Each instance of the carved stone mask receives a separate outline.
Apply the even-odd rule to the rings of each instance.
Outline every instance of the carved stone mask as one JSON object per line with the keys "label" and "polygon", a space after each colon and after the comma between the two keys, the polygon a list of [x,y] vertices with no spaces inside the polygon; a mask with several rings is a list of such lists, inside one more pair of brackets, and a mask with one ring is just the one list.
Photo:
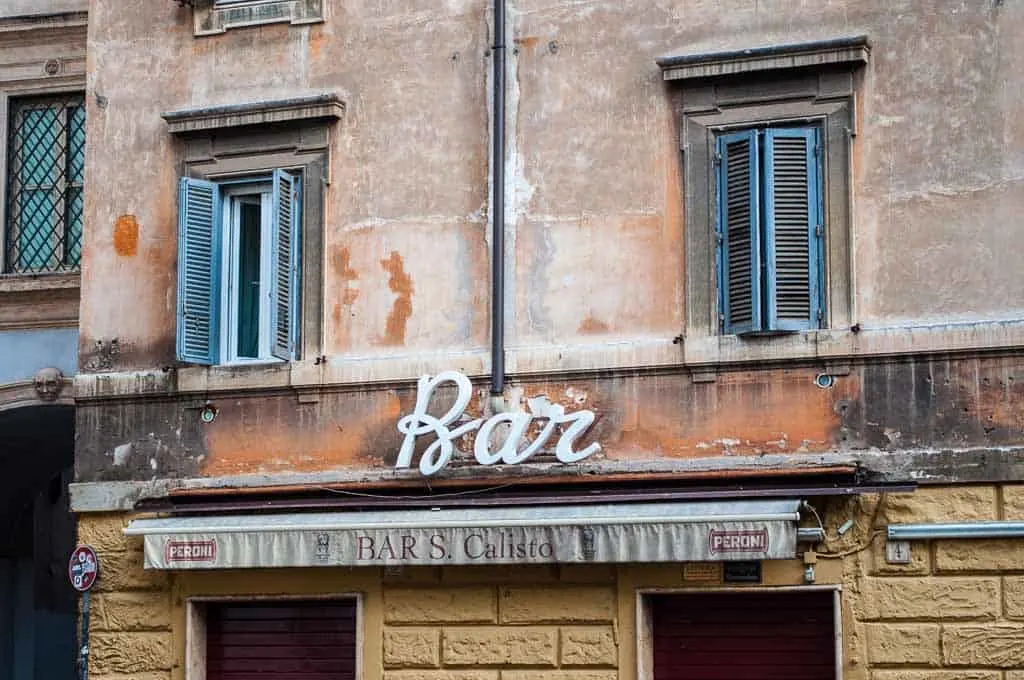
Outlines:
{"label": "carved stone mask", "polygon": [[41,369],[37,372],[34,378],[34,387],[41,401],[54,401],[58,398],[63,386],[63,374],[58,368],[51,367]]}

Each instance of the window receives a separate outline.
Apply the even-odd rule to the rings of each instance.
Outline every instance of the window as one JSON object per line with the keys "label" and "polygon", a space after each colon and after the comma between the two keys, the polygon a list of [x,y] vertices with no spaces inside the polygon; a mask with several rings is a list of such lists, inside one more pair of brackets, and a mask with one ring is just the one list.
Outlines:
{"label": "window", "polygon": [[[169,111],[162,114],[176,142],[180,161],[180,205],[177,357],[180,361],[204,365],[312,357],[322,352],[324,208],[330,168],[328,154],[332,127],[341,117],[345,106],[335,93],[324,93],[303,97]],[[242,292],[238,276],[259,271],[259,283]],[[249,313],[255,301],[257,314]]]}
{"label": "window", "polygon": [[817,127],[764,127],[717,134],[715,149],[717,218],[716,223],[717,261],[720,323],[725,334],[769,333],[804,330],[818,327],[823,319],[823,292],[822,243],[823,231],[820,133]]}
{"label": "window", "polygon": [[180,182],[178,319],[178,360],[199,364],[240,363],[251,361],[290,360],[297,356],[298,339],[301,211],[300,176],[278,169],[268,175],[218,182],[185,177]]}
{"label": "window", "polygon": [[30,273],[72,271],[78,269],[81,257],[85,144],[85,112],[83,96],[77,95],[12,99],[9,113],[7,192],[4,271],[8,273]]}
{"label": "window", "polygon": [[[851,149],[857,134],[856,97],[870,50],[867,37],[860,35],[806,43],[758,46],[733,51],[671,55],[658,60],[679,118],[679,141],[682,157],[685,236],[685,327],[682,335],[685,360],[695,365],[804,355],[811,346],[793,333],[853,326],[852,208]],[[752,338],[772,335],[760,343]]]}

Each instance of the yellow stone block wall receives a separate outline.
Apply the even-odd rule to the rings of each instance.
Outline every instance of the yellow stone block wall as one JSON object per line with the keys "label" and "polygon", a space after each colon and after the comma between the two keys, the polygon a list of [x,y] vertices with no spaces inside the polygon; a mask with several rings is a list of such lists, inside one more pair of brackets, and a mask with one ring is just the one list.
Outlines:
{"label": "yellow stone block wall", "polygon": [[384,680],[500,680],[616,680],[619,638],[615,623],[618,616],[618,597],[614,570],[607,568],[578,571],[532,566],[519,568],[430,570],[385,576],[383,650]]}
{"label": "yellow stone block wall", "polygon": [[[855,620],[853,636],[863,641],[863,648],[855,652],[859,663],[852,677],[864,677],[869,670],[871,680],[1024,680],[1024,608],[1024,539],[913,541],[910,565],[892,565],[885,562],[885,534],[876,536],[871,550],[848,557],[844,565],[845,601]],[[925,487],[914,493],[886,496],[872,529],[878,533],[891,523],[929,523],[1024,519],[1024,485],[987,486]],[[863,499],[866,506],[878,499]]]}
{"label": "yellow stone block wall", "polygon": [[123,514],[86,514],[78,517],[78,541],[96,548],[100,564],[100,576],[90,595],[90,680],[170,680],[174,659],[172,638],[171,578],[169,573],[143,569],[142,542],[138,539],[129,539],[122,533],[130,518]]}
{"label": "yellow stone block wall", "polygon": [[[141,540],[122,536],[128,515],[85,514],[79,518],[79,539],[98,548],[102,573],[93,595],[91,676],[95,680],[184,680],[186,602],[192,597],[358,594],[362,599],[361,677],[373,680],[634,680],[637,676],[637,592],[694,588],[695,583],[684,581],[680,565],[475,567],[463,568],[241,570],[172,573],[142,570]],[[816,566],[817,584],[842,586],[845,680],[1024,680],[1024,539],[912,542],[910,565],[886,564],[884,530],[887,524],[1024,518],[1024,485],[996,486],[925,487],[912,494],[839,498],[821,506],[830,538],[826,550],[839,558],[820,557]],[[764,563],[764,586],[803,584],[803,564],[797,560]],[[840,537],[834,529],[847,519],[855,519],[856,527]]]}

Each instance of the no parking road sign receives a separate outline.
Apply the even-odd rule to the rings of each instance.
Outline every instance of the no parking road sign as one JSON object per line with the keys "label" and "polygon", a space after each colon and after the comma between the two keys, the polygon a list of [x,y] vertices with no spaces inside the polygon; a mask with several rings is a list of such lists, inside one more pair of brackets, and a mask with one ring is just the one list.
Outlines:
{"label": "no parking road sign", "polygon": [[83,545],[76,548],[72,553],[69,562],[69,578],[74,589],[80,592],[87,592],[94,584],[98,576],[98,558],[93,548]]}

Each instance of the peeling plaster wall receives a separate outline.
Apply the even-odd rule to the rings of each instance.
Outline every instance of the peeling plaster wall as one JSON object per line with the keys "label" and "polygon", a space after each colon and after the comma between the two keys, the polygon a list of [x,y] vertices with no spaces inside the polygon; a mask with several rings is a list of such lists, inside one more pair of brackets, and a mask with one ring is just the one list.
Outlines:
{"label": "peeling plaster wall", "polygon": [[[869,364],[838,378],[833,389],[815,387],[816,368],[794,368],[730,373],[711,383],[696,383],[682,374],[524,382],[512,385],[524,411],[530,398],[543,395],[571,410],[591,409],[597,420],[575,448],[597,441],[603,449],[585,463],[648,461],[684,463],[702,458],[788,454],[798,457],[829,452],[886,451],[1024,446],[1024,361],[1014,357],[956,361],[937,358]],[[148,397],[137,402],[78,402],[76,478],[83,481],[205,477],[349,470],[384,471],[394,468],[402,438],[395,424],[415,407],[415,388],[409,387],[360,391],[324,391],[314,402],[300,403],[292,393],[210,396],[218,414],[211,424],[202,424],[198,413],[205,400],[177,401]],[[508,468],[484,468],[475,463],[472,435],[455,440],[456,454],[448,469],[470,465],[480,476],[510,474]],[[467,411],[473,418],[487,413],[488,391],[480,384]],[[455,393],[441,389],[428,410],[438,416],[450,407]],[[421,436],[408,479],[421,479],[415,466],[431,437]],[[530,463],[553,463],[554,440]],[[575,468],[554,464],[547,472],[575,474]],[[526,436],[533,441],[540,427],[536,421]]]}
{"label": "peeling plaster wall", "polygon": [[[1024,29],[1024,13],[1018,3],[932,1],[779,3],[744,0],[650,3],[642,12],[615,2],[520,2],[509,2],[513,40],[510,128],[510,343],[514,346],[675,335],[683,320],[681,183],[675,114],[654,58],[677,49],[712,50],[865,33],[874,47],[864,80],[854,152],[856,289],[858,320],[864,327],[943,321],[1016,318],[1024,298],[1023,241],[1005,237],[1020,207],[1024,130],[1016,113],[1024,102],[1019,80],[1024,48],[1009,38]],[[395,5],[332,2],[326,23],[310,26],[277,24],[194,38],[189,11],[174,4],[101,0],[90,23],[89,216],[82,343],[118,337],[123,351],[117,367],[140,368],[173,360],[176,148],[158,114],[163,110],[337,91],[348,104],[334,141],[326,229],[326,348],[329,355],[485,347],[488,315],[487,152],[488,7],[475,0]],[[139,226],[136,247],[121,248],[118,225],[129,217]]]}
{"label": "peeling plaster wall", "polygon": [[[1024,70],[1024,9],[1018,2],[927,0],[870,1],[658,0],[639,8],[610,0],[509,0],[510,34],[508,329],[512,349],[552,348],[598,342],[667,342],[682,330],[684,315],[682,178],[674,95],[655,63],[656,56],[867,34],[873,48],[859,88],[853,155],[853,245],[856,319],[864,329],[1022,317],[1024,243],[1012,227],[1024,205],[1024,93],[1019,76]],[[487,349],[489,296],[488,171],[489,6],[480,0],[328,3],[327,22],[309,26],[275,24],[195,38],[190,10],[169,1],[95,0],[90,17],[87,215],[80,350],[84,372],[146,370],[174,363],[177,178],[181,151],[159,114],[171,110],[337,91],[347,107],[332,136],[325,216],[324,354],[334,360],[428,355],[448,368],[446,356]],[[575,379],[526,386],[556,395],[567,386],[587,391],[600,418],[590,436],[618,459],[914,447],[1024,445],[1012,379],[1020,367],[1016,359],[963,358],[860,361],[832,392],[819,391],[810,382],[820,366],[738,368],[710,384],[695,383],[680,365],[669,375]],[[358,394],[326,388],[319,404],[296,406],[295,395],[231,395],[214,427],[198,430],[185,402],[159,399],[144,404],[84,402],[79,410],[79,479],[117,479],[388,465],[398,443],[393,421],[412,404],[408,387],[374,387]]]}

